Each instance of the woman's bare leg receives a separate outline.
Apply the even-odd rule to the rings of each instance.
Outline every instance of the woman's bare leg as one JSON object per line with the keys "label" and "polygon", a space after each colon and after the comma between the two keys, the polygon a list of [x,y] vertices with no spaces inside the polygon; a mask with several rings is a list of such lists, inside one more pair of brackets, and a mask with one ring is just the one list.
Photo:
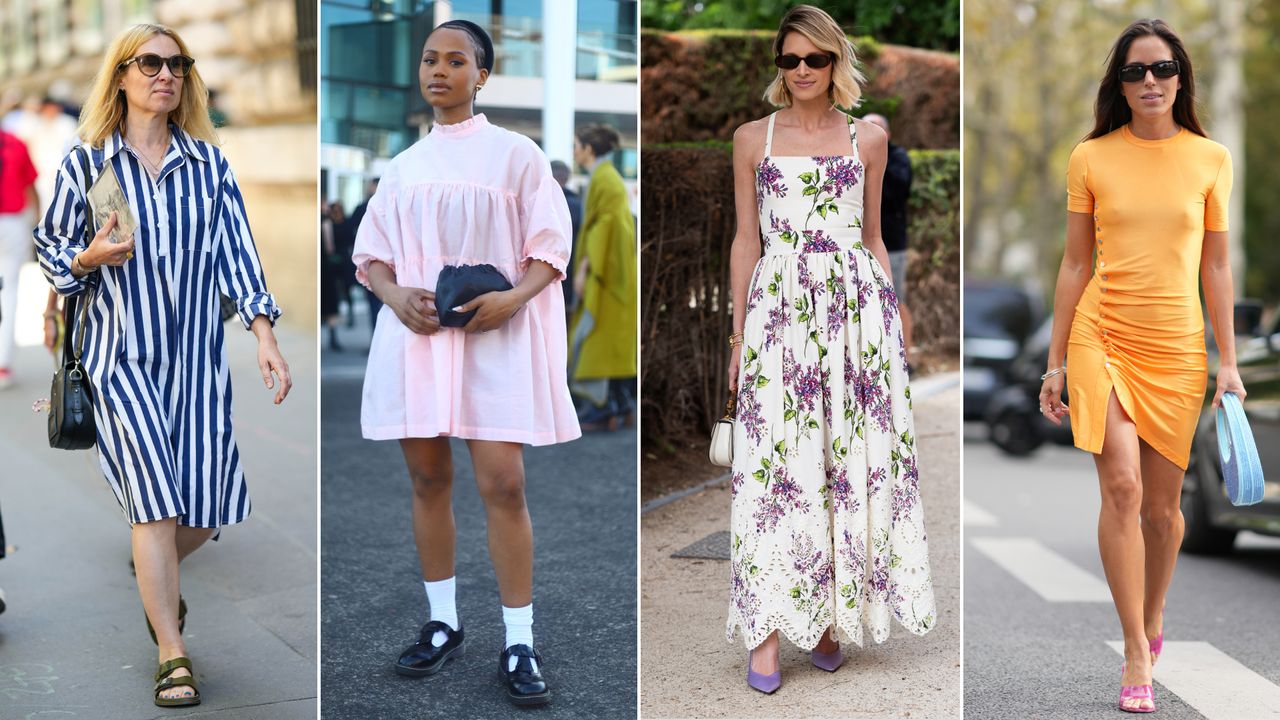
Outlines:
{"label": "woman's bare leg", "polygon": [[750,669],[760,674],[771,675],[779,670],[779,642],[778,633],[775,629],[769,636],[753,649],[750,658]]}
{"label": "woman's bare leg", "polygon": [[[160,662],[187,654],[178,626],[179,580],[176,518],[132,525],[131,540],[137,582],[144,609],[155,631],[158,647],[158,658]],[[161,697],[176,698],[193,696],[193,691],[188,687],[174,687],[161,692]],[[185,668],[178,668],[170,676],[175,678],[191,675]]]}
{"label": "woman's bare leg", "polygon": [[1180,500],[1184,471],[1144,441],[1141,444],[1141,461],[1143,488],[1141,515],[1141,527],[1146,551],[1145,564],[1145,590],[1144,605],[1145,633],[1148,639],[1153,639],[1162,632],[1164,600],[1171,582],[1184,532],[1184,521],[1180,508]]}
{"label": "woman's bare leg", "polygon": [[523,445],[507,442],[468,440],[478,489],[485,506],[490,557],[494,567],[502,603],[505,607],[516,608],[532,603],[533,546],[532,529],[524,494]]}
{"label": "woman's bare leg", "polygon": [[[1139,519],[1143,498],[1139,444],[1135,426],[1112,391],[1108,401],[1105,437],[1102,452],[1094,455],[1101,492],[1101,506],[1098,527],[1098,542],[1104,568],[1124,635],[1126,666],[1122,685],[1145,685],[1151,683],[1151,666],[1144,624],[1143,606],[1145,553]],[[1151,701],[1146,699],[1127,700],[1130,707],[1150,707]]]}
{"label": "woman's bare leg", "polygon": [[427,581],[440,581],[455,576],[455,525],[451,499],[453,470],[450,446],[447,438],[432,438],[401,439],[401,446],[413,486],[412,510],[414,534],[423,577]]}

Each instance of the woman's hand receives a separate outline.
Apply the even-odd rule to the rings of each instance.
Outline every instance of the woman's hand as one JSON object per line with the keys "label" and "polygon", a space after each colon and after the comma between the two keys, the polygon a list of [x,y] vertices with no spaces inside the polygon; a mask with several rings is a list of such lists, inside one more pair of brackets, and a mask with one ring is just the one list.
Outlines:
{"label": "woman's hand", "polygon": [[435,293],[421,288],[396,287],[384,301],[394,312],[403,325],[414,333],[429,336],[434,334],[440,330],[439,320],[435,306]]}
{"label": "woman's hand", "polygon": [[57,349],[56,345],[58,337],[58,314],[53,311],[46,311],[44,314],[44,332],[43,345],[52,353],[56,353]]}
{"label": "woman's hand", "polygon": [[113,232],[117,224],[117,213],[113,211],[109,219],[97,232],[87,248],[77,255],[79,266],[86,271],[92,271],[103,265],[114,266],[121,266],[133,257],[135,242],[132,236],[120,242],[115,242],[112,238]]}
{"label": "woman's hand", "polygon": [[1041,413],[1050,421],[1057,425],[1061,425],[1061,418],[1070,414],[1066,403],[1062,402],[1061,397],[1064,384],[1064,375],[1059,373],[1044,380],[1042,386],[1039,397],[1039,408]]}
{"label": "woman's hand", "polygon": [[738,390],[738,385],[740,370],[741,350],[737,347],[731,348],[728,369],[728,384],[731,391],[736,394]]}
{"label": "woman's hand", "polygon": [[476,313],[463,329],[467,333],[487,332],[505,324],[523,305],[514,291],[498,291],[484,294],[452,310],[465,313],[476,309]]}
{"label": "woman's hand", "polygon": [[1244,388],[1237,368],[1233,365],[1220,367],[1217,374],[1216,391],[1211,407],[1216,411],[1220,407],[1223,395],[1228,392],[1233,392],[1242,403],[1247,394]]}
{"label": "woman's hand", "polygon": [[[263,377],[264,383],[267,388],[277,390],[274,400],[274,404],[281,404],[293,386],[287,363],[280,352],[274,335],[269,328],[266,332],[258,334],[259,343],[258,350],[258,365]],[[258,317],[265,321],[265,316]]]}

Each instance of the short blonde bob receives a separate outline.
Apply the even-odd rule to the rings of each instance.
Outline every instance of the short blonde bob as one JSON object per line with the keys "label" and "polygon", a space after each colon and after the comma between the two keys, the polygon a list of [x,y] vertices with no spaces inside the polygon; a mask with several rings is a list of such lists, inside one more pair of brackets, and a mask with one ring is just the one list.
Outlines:
{"label": "short blonde bob", "polygon": [[[182,54],[191,56],[189,49],[174,30],[160,24],[138,24],[126,29],[112,41],[103,58],[103,63],[82,108],[78,133],[81,140],[93,147],[102,147],[106,139],[117,131],[123,131],[127,107],[126,96],[118,81],[121,74],[128,69],[120,70],[119,65],[135,56],[140,46],[156,35],[164,35],[174,40]],[[217,138],[208,111],[208,89],[193,64],[184,79],[178,107],[170,113],[168,120],[195,138],[217,144]]]}
{"label": "short blonde bob", "polygon": [[[835,106],[851,110],[858,105],[862,94],[861,86],[866,79],[856,68],[857,60],[855,50],[841,28],[829,14],[818,8],[808,5],[798,5],[787,12],[782,19],[774,41],[774,55],[781,55],[785,37],[792,32],[800,33],[821,50],[835,55],[828,93],[828,97]],[[764,93],[763,99],[776,107],[789,107],[792,103],[792,96],[784,78],[784,71],[779,68],[775,77]]]}

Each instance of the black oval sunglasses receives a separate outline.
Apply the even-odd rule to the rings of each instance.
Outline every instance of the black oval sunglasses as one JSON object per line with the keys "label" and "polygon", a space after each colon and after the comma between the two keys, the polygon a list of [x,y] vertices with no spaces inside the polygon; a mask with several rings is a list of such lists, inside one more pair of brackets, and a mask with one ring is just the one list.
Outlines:
{"label": "black oval sunglasses", "polygon": [[835,55],[828,53],[815,53],[803,57],[793,54],[786,54],[775,56],[775,65],[780,68],[788,70],[797,68],[802,60],[810,69],[820,69],[825,67],[835,60]]}

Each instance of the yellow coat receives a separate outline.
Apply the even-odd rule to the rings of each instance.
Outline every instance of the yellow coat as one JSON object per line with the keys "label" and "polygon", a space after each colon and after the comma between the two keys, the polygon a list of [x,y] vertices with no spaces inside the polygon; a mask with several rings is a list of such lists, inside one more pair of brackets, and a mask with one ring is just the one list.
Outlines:
{"label": "yellow coat", "polygon": [[609,161],[599,163],[592,174],[585,206],[584,217],[575,250],[575,262],[587,261],[589,273],[581,300],[574,313],[570,338],[574,336],[585,309],[594,319],[594,329],[581,345],[572,376],[577,380],[635,377],[637,373],[637,331],[638,324],[636,235],[633,217],[630,213],[627,190],[620,175]]}

